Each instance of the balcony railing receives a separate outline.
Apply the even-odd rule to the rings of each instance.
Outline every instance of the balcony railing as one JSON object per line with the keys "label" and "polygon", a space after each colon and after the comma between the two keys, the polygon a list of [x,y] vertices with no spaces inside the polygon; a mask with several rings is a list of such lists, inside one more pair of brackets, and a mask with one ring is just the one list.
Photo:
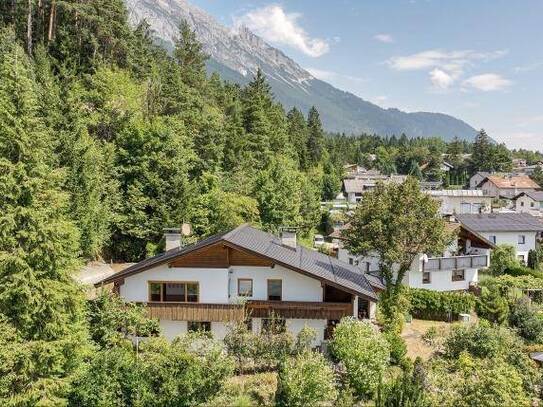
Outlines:
{"label": "balcony railing", "polygon": [[246,303],[248,313],[251,317],[264,318],[274,315],[280,317],[298,319],[325,319],[338,320],[344,317],[353,315],[352,303],[316,302],[280,301],[263,301],[253,300]]}
{"label": "balcony railing", "polygon": [[451,257],[429,258],[427,262],[423,264],[424,271],[453,270],[481,268],[488,267],[489,255],[472,255],[470,256],[455,256]]}
{"label": "balcony railing", "polygon": [[149,302],[144,305],[146,305],[149,317],[168,320],[189,321],[207,321],[216,322],[243,321],[245,314],[243,304],[220,304],[198,303],[169,303]]}

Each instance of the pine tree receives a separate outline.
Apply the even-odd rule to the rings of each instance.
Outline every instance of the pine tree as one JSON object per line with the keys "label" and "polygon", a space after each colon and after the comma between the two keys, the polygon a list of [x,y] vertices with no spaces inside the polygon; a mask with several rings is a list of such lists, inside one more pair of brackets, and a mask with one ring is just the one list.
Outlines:
{"label": "pine tree", "polygon": [[[13,354],[6,359],[17,361],[11,372],[4,372],[5,365],[1,362],[0,373],[7,379],[0,395],[3,404],[16,397],[17,404],[30,405],[42,403],[56,404],[68,377],[80,363],[86,341],[83,319],[82,294],[72,278],[71,273],[77,265],[78,243],[77,231],[66,215],[68,196],[60,190],[64,173],[54,167],[51,137],[39,116],[38,93],[30,62],[21,47],[15,45],[14,32],[4,31],[0,34],[0,153],[0,264],[0,318],[14,335]],[[2,328],[0,336],[6,333]]]}
{"label": "pine tree", "polygon": [[182,80],[185,84],[195,87],[201,86],[205,80],[205,64],[207,57],[203,51],[201,43],[197,41],[195,32],[190,27],[186,21],[181,21],[179,28],[179,36],[175,44],[174,57],[180,68],[180,72]]}
{"label": "pine tree", "polygon": [[318,164],[321,159],[323,153],[324,143],[324,133],[320,119],[317,109],[313,106],[309,111],[307,120],[308,134],[307,151],[308,149],[308,161],[310,165],[314,166]]}
{"label": "pine tree", "polygon": [[306,121],[301,111],[294,107],[287,113],[288,131],[289,141],[291,145],[293,145],[296,153],[296,157],[300,169],[308,169],[308,130]]}
{"label": "pine tree", "polygon": [[472,172],[483,171],[495,171],[495,168],[493,160],[493,153],[494,149],[490,137],[486,133],[484,129],[481,129],[477,135],[475,140],[473,144],[473,151],[471,159],[472,165]]}
{"label": "pine tree", "polygon": [[411,162],[408,174],[418,179],[418,180],[422,180],[423,176],[422,172],[419,165],[418,164],[415,160],[411,161]]}

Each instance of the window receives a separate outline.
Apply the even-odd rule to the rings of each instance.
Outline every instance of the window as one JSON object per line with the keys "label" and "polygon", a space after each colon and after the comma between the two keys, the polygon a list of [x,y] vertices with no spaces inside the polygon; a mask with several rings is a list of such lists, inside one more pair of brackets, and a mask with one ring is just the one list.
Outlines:
{"label": "window", "polygon": [[197,282],[149,282],[149,301],[154,302],[199,302],[199,286]]}
{"label": "window", "polygon": [[518,255],[517,257],[520,263],[521,262],[523,264],[525,264],[525,256],[523,255]]}
{"label": "window", "polygon": [[492,236],[489,236],[488,240],[494,244],[496,244],[496,236],[494,235],[490,235]]}
{"label": "window", "polygon": [[533,202],[530,203],[531,208],[534,208],[535,207],[535,203]]}
{"label": "window", "polygon": [[526,243],[526,236],[524,235],[519,235],[518,238],[518,244],[522,244],[522,245]]}
{"label": "window", "polygon": [[267,280],[267,284],[268,300],[273,301],[281,301],[282,299],[282,280],[278,280],[274,279],[275,280]]}
{"label": "window", "polygon": [[275,334],[284,333],[286,330],[286,322],[284,318],[263,318],[261,328],[264,333],[270,333]]}
{"label": "window", "polygon": [[351,256],[349,259],[349,264],[352,265],[353,265],[354,261],[354,260]]}
{"label": "window", "polygon": [[238,296],[244,296],[251,297],[253,294],[253,280],[251,279],[247,279],[241,278],[239,279],[238,280]]}
{"label": "window", "polygon": [[463,214],[467,214],[471,213],[471,204],[469,203],[461,203],[461,213]]}
{"label": "window", "polygon": [[188,322],[188,327],[187,327],[189,332],[211,332],[211,322],[189,321]]}
{"label": "window", "polygon": [[520,203],[521,208],[522,207],[524,207],[524,203],[522,200]]}
{"label": "window", "polygon": [[431,282],[431,272],[425,271],[423,271],[422,276],[422,283],[425,284],[430,284]]}
{"label": "window", "polygon": [[465,279],[465,270],[453,270],[452,273],[452,281],[464,281]]}

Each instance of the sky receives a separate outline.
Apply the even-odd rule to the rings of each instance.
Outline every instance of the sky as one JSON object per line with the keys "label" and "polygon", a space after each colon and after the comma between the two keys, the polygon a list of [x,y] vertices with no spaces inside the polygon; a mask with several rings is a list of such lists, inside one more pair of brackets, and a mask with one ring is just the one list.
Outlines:
{"label": "sky", "polygon": [[426,111],[447,113],[463,120],[477,129],[484,128],[490,136],[512,148],[525,148],[543,151],[543,46],[539,41],[543,41],[543,0],[286,0],[281,2],[230,0],[191,0],[226,26],[245,25],[317,77],[385,108],[392,107],[407,111]]}

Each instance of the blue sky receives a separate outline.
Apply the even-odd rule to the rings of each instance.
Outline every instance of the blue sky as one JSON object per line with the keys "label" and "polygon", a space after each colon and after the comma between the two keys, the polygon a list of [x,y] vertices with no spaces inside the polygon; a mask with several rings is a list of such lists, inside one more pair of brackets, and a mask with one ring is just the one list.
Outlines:
{"label": "blue sky", "polygon": [[384,107],[395,107],[408,111],[432,111],[448,113],[464,120],[476,128],[485,128],[493,138],[514,148],[522,147],[543,150],[543,45],[543,0],[514,1],[498,0],[401,0],[391,1],[311,0],[271,1],[193,0],[195,4],[210,13],[225,25],[245,24],[268,42],[280,49],[317,77]]}

